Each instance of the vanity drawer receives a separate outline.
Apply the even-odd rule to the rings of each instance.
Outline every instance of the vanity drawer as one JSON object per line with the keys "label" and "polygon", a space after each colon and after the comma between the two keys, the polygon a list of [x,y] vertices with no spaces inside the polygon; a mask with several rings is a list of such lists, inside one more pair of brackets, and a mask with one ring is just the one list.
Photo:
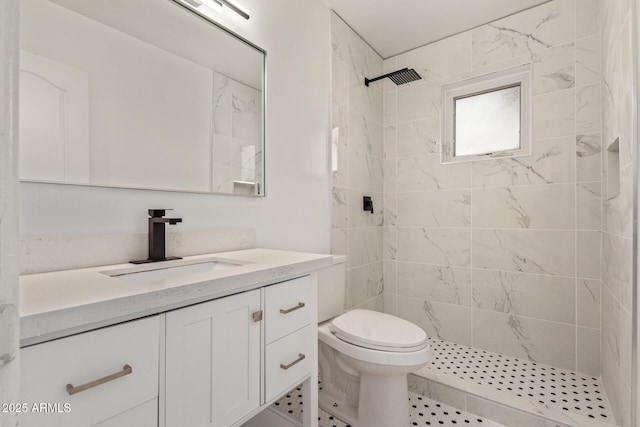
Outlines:
{"label": "vanity drawer", "polygon": [[22,402],[53,405],[44,412],[28,412],[22,415],[22,426],[62,426],[66,427],[81,426],[92,426],[149,401],[156,401],[158,393],[160,318],[155,316],[32,346],[21,350]]}
{"label": "vanity drawer", "polygon": [[265,329],[266,343],[270,343],[311,323],[316,323],[316,293],[314,283],[310,275],[269,286],[265,290]]}
{"label": "vanity drawer", "polygon": [[314,323],[266,346],[265,367],[266,401],[276,398],[300,383],[311,372],[313,367],[317,362],[317,327]]}

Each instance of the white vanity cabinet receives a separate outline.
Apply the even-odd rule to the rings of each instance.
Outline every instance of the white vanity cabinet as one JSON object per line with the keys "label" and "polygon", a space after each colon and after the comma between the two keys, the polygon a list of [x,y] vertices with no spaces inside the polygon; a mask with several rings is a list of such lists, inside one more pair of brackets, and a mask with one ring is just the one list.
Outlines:
{"label": "white vanity cabinet", "polygon": [[228,427],[260,406],[261,323],[259,317],[261,305],[261,290],[257,289],[166,313],[166,381],[165,385],[166,427]]}
{"label": "white vanity cabinet", "polygon": [[169,312],[166,315],[165,427],[226,427],[238,425],[306,379],[307,401],[305,408],[309,413],[305,426],[317,425],[317,399],[313,400],[317,378],[316,284],[311,275]]}
{"label": "white vanity cabinet", "polygon": [[317,427],[317,299],[315,275],[307,275],[278,283],[258,286],[253,289],[147,317],[22,348],[22,401],[32,404],[22,416],[21,426],[30,427],[239,427],[298,384],[303,383],[304,427]]}
{"label": "white vanity cabinet", "polygon": [[29,407],[21,415],[21,427],[85,427],[89,426],[150,427],[158,425],[158,386],[161,316],[154,316],[28,347],[21,349],[21,402]]}

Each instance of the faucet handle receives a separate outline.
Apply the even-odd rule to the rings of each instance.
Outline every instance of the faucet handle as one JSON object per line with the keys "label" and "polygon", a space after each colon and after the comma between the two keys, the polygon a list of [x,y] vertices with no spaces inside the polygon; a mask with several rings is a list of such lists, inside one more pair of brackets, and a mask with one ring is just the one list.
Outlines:
{"label": "faucet handle", "polygon": [[170,211],[174,209],[149,209],[148,212],[149,216],[153,218],[160,218],[165,216],[166,215],[166,211]]}

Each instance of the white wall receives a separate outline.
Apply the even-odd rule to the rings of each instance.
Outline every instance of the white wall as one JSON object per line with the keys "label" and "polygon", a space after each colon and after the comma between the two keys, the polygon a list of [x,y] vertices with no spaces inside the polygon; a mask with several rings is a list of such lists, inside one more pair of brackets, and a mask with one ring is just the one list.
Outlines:
{"label": "white wall", "polygon": [[271,0],[267,2],[256,0],[241,1],[253,14],[248,22],[226,9],[219,22],[267,51],[266,178],[267,197],[258,199],[222,196],[25,183],[21,183],[20,226],[21,236],[146,232],[146,209],[151,208],[175,208],[174,215],[184,218],[184,223],[176,226],[186,230],[223,227],[255,227],[257,232],[257,246],[323,252],[329,252],[330,203],[328,156],[330,53],[329,10],[317,0]]}

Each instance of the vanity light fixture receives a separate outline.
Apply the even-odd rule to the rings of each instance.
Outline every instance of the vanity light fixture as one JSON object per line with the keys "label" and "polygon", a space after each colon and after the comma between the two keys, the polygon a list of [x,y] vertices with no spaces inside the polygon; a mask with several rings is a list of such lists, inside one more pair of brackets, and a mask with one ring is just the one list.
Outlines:
{"label": "vanity light fixture", "polygon": [[222,3],[217,0],[183,0],[181,1],[194,9],[198,9],[204,6],[206,8],[217,13],[221,13],[223,8]]}
{"label": "vanity light fixture", "polygon": [[250,17],[250,12],[244,7],[238,3],[234,0],[215,0],[218,1],[228,7],[236,13],[248,20]]}
{"label": "vanity light fixture", "polygon": [[[182,3],[199,12],[207,14],[207,9],[217,13],[221,13],[224,5],[247,20],[250,18],[250,14],[248,10],[233,0],[178,0]],[[202,10],[203,7],[206,10]]]}

